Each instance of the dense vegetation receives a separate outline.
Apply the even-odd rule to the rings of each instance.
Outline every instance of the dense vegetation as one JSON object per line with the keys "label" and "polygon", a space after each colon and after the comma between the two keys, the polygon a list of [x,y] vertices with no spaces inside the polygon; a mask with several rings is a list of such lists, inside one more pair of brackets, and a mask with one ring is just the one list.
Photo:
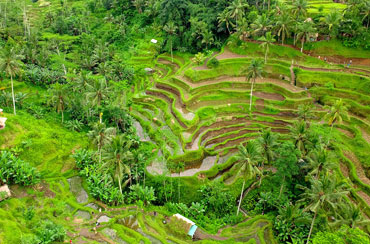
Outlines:
{"label": "dense vegetation", "polygon": [[[97,243],[126,241],[130,243],[191,243],[182,226],[168,216],[179,213],[195,222],[202,229],[194,236],[204,243],[369,243],[370,150],[370,43],[370,1],[347,0],[337,4],[333,1],[225,0],[174,0],[28,1],[0,1],[0,106],[8,119],[6,127],[0,133],[0,182],[10,186],[13,197],[0,202],[0,243],[47,243],[67,241]],[[99,222],[101,217],[110,217],[107,221]]]}

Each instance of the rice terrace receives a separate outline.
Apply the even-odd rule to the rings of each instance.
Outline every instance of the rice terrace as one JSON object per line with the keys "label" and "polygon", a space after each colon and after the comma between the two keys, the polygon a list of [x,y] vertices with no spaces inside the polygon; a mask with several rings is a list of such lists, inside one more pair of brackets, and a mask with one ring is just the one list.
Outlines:
{"label": "rice terrace", "polygon": [[86,0],[0,0],[0,243],[8,244],[85,243],[127,244],[168,243],[216,243],[367,244],[370,240],[370,0]]}

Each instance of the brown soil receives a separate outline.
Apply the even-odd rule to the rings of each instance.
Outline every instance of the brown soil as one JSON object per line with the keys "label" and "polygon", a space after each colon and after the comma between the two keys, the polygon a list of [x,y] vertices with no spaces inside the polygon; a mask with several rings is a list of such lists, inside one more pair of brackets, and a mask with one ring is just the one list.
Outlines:
{"label": "brown soil", "polygon": [[365,70],[361,69],[353,68],[339,69],[335,69],[317,68],[306,67],[304,66],[296,65],[294,66],[305,70],[313,71],[317,71],[322,72],[320,71],[327,72],[337,72],[354,73],[361,72],[365,73],[366,76],[368,76],[370,75],[370,71]]}
{"label": "brown soil", "polygon": [[359,195],[360,195],[360,196],[370,207],[370,199],[369,194],[368,196],[365,192],[361,191],[357,191],[359,192],[355,192]]}
{"label": "brown soil", "polygon": [[241,136],[246,135],[250,133],[254,133],[259,131],[253,130],[243,129],[234,134],[232,134],[225,136],[212,139],[206,142],[205,145],[206,146],[213,144],[216,144],[221,143],[229,139],[230,139]]}
{"label": "brown soil", "polygon": [[[161,93],[160,92],[147,90],[146,93],[146,94],[156,96],[161,98],[168,102],[170,104],[172,104],[173,100],[173,99],[168,97],[165,95]],[[183,128],[187,128],[187,127],[177,116],[174,112],[172,108],[173,107],[170,107],[171,113],[177,121]]]}
{"label": "brown soil", "polygon": [[[224,81],[233,82],[243,83],[247,83],[246,78],[244,77],[221,76],[216,78],[205,80],[195,83],[191,80],[188,78],[184,76],[177,76],[176,78],[180,80],[181,80],[192,88],[195,88],[208,85],[219,83]],[[266,83],[270,83],[275,85],[280,86],[292,92],[299,92],[304,91],[304,89],[293,85],[282,80],[270,78],[258,78],[257,80],[256,78],[256,83],[260,83],[261,84]]]}
{"label": "brown soil", "polygon": [[340,128],[337,128],[337,130],[338,130],[342,133],[346,135],[346,136],[350,138],[354,138],[353,132],[352,134],[350,131]]}
{"label": "brown soil", "polygon": [[349,172],[348,168],[345,164],[341,163],[340,164],[340,169],[342,173],[344,176],[344,177],[348,178],[349,176]]}
{"label": "brown soil", "polygon": [[56,194],[52,191],[50,190],[49,186],[46,182],[42,182],[38,184],[33,188],[39,192],[44,192],[44,196],[48,198],[54,198]]}
{"label": "brown soil", "polygon": [[275,93],[270,93],[262,92],[256,91],[258,92],[254,92],[253,95],[260,98],[272,100],[283,101],[285,100],[285,97],[279,94]]}
{"label": "brown soil", "polygon": [[352,152],[348,151],[344,151],[343,153],[345,157],[346,157],[354,163],[356,169],[356,173],[360,180],[364,183],[370,185],[370,179],[366,177],[366,175],[360,161],[358,159]]}
{"label": "brown soil", "polygon": [[216,151],[220,150],[221,149],[226,147],[230,147],[239,145],[239,144],[256,138],[256,136],[253,136],[249,137],[243,137],[235,140],[231,140],[229,141],[225,144],[221,145],[217,145],[214,149]]}
{"label": "brown soil", "polygon": [[363,128],[359,128],[362,134],[362,136],[366,142],[370,144],[370,136]]}
{"label": "brown soil", "polygon": [[245,125],[240,125],[242,126],[225,127],[218,128],[217,130],[212,130],[208,131],[204,134],[202,136],[202,142],[217,136],[234,131],[237,131],[242,129],[245,128]]}
{"label": "brown soil", "polygon": [[221,237],[216,235],[211,235],[204,232],[199,228],[197,228],[196,232],[194,234],[193,239],[194,241],[201,240],[206,240],[204,239],[211,240],[225,240],[229,239],[225,237]]}
{"label": "brown soil", "polygon": [[229,49],[225,48],[223,53],[220,54],[216,56],[216,59],[221,60],[226,59],[241,58],[245,58],[248,56],[243,55],[235,54],[237,53],[232,53]]}
{"label": "brown soil", "polygon": [[30,196],[25,189],[23,189],[18,185],[9,185],[9,188],[11,192],[13,198],[23,198],[28,197]]}

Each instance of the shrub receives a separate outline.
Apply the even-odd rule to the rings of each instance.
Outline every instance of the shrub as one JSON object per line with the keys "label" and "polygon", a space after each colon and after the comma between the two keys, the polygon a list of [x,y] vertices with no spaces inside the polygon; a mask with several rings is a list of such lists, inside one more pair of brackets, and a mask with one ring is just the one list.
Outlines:
{"label": "shrub", "polygon": [[210,68],[215,68],[219,66],[219,60],[215,58],[211,58],[207,63],[207,67]]}
{"label": "shrub", "polygon": [[51,70],[49,69],[40,67],[36,65],[30,64],[32,65],[27,65],[27,67],[25,71],[25,81],[32,83],[36,85],[40,85],[44,86],[56,83],[66,83],[66,79],[64,73],[60,71]]}
{"label": "shrub", "polygon": [[33,167],[28,163],[23,161],[16,157],[10,152],[3,151],[0,155],[0,180],[9,184],[18,184],[27,186],[35,184],[40,181],[40,173]]}
{"label": "shrub", "polygon": [[131,192],[129,193],[129,197],[130,201],[134,202],[138,201],[142,201],[144,204],[145,205],[150,205],[151,203],[152,202],[156,200],[155,191],[153,187],[144,187],[138,184],[134,185],[133,184],[130,188]]}
{"label": "shrub", "polygon": [[63,227],[63,226],[55,224],[55,223],[49,220],[46,220],[40,224],[36,230],[36,234],[38,239],[37,243],[46,244],[54,242],[63,242],[66,234],[66,232]]}
{"label": "shrub", "polygon": [[80,169],[82,169],[93,163],[93,152],[85,149],[78,149],[80,150],[76,150],[76,152],[71,156],[75,159],[77,168]]}

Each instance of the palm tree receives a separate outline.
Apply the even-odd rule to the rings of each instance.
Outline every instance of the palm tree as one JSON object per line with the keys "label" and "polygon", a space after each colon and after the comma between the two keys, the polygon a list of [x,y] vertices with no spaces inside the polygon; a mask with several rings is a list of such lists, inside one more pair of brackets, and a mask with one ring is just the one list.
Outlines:
{"label": "palm tree", "polygon": [[264,158],[268,164],[271,163],[275,155],[273,150],[278,144],[278,139],[279,135],[275,133],[272,132],[271,129],[264,129],[261,134],[259,138],[257,138],[257,141],[262,149],[262,153],[264,157]]}
{"label": "palm tree", "polygon": [[[131,161],[134,159],[133,155],[131,151],[132,141],[126,138],[125,134],[121,134],[112,138],[111,144],[106,144],[103,148],[103,153],[102,155],[103,163],[100,169],[111,172],[114,180],[118,183],[121,194],[122,192],[122,188],[126,186],[131,180],[131,170],[129,166]],[[127,180],[122,184],[123,179],[125,174],[127,176]]]}
{"label": "palm tree", "polygon": [[93,84],[91,84],[87,83],[86,86],[87,87],[86,98],[92,102],[92,104],[97,106],[98,108],[101,104],[102,100],[104,100],[108,95],[110,90],[105,79],[106,78],[103,78],[99,80],[94,80]]}
{"label": "palm tree", "polygon": [[68,91],[67,93],[67,87],[64,85],[58,83],[54,83],[49,90],[49,94],[51,94],[50,102],[54,105],[56,109],[58,114],[61,112],[62,118],[62,124],[64,121],[64,112],[66,105]]}
{"label": "palm tree", "polygon": [[338,227],[343,225],[347,225],[352,228],[368,226],[370,224],[370,220],[364,218],[359,207],[354,205],[350,203],[342,204],[340,208],[339,214],[336,215],[336,219],[333,223],[329,224],[334,227]]}
{"label": "palm tree", "polygon": [[290,15],[286,14],[282,14],[280,15],[279,15],[275,25],[276,31],[277,29],[277,34],[280,38],[281,35],[282,44],[284,44],[284,42],[285,38],[290,36],[290,32],[292,21]]}
{"label": "palm tree", "polygon": [[247,70],[247,74],[246,77],[249,83],[250,81],[251,83],[250,102],[250,107],[249,111],[251,112],[252,103],[253,91],[253,87],[255,83],[257,78],[262,78],[263,66],[263,61],[262,61],[258,59],[253,59]]}
{"label": "palm tree", "polygon": [[254,22],[251,25],[251,26],[253,29],[253,33],[257,35],[262,36],[272,27],[271,25],[271,21],[269,17],[265,14],[261,14],[263,15],[258,15]]}
{"label": "palm tree", "polygon": [[176,27],[178,26],[175,26],[174,22],[170,21],[172,22],[170,22],[166,25],[164,27],[164,31],[168,33],[170,42],[171,58],[173,63],[173,38],[175,34],[176,36],[176,32],[178,28]]}
{"label": "palm tree", "polygon": [[291,138],[293,139],[296,147],[298,149],[302,152],[302,153],[304,156],[306,152],[305,149],[305,144],[308,140],[307,139],[307,130],[306,123],[303,121],[295,121],[293,125],[289,126]]}
{"label": "palm tree", "polygon": [[214,41],[213,33],[210,31],[208,30],[204,30],[206,31],[202,32],[202,43],[206,45],[206,49],[208,49],[208,45],[212,44]]}
{"label": "palm tree", "polygon": [[337,165],[334,160],[334,157],[331,151],[327,150],[327,148],[323,145],[318,148],[310,153],[308,159],[308,165],[304,168],[308,168],[310,170],[309,175],[314,175],[317,180],[322,172],[325,174],[336,167],[337,167]]}
{"label": "palm tree", "polygon": [[225,23],[226,28],[229,34],[231,33],[230,31],[230,27],[229,27],[231,23],[230,22],[230,16],[228,11],[225,10],[219,14],[217,18],[218,20],[218,27],[221,27],[222,24]]}
{"label": "palm tree", "polygon": [[341,99],[337,100],[336,100],[333,106],[325,106],[324,108],[329,110],[327,114],[325,115],[324,120],[325,118],[328,122],[328,125],[331,126],[331,132],[333,127],[335,123],[337,123],[341,124],[343,120],[344,119],[348,119],[348,109],[344,104],[343,100]]}
{"label": "palm tree", "polygon": [[276,41],[274,38],[275,37],[271,35],[271,32],[267,32],[265,36],[260,37],[258,40],[263,42],[259,45],[265,50],[265,65],[267,62],[267,55],[269,51],[270,46]]}
{"label": "palm tree", "polygon": [[303,104],[298,106],[298,111],[297,113],[299,118],[308,123],[308,120],[313,118],[313,110],[314,106],[311,104]]}
{"label": "palm tree", "polygon": [[238,146],[239,152],[235,158],[239,161],[238,166],[239,167],[238,171],[238,175],[241,173],[243,176],[243,183],[240,197],[238,206],[237,215],[239,213],[243,195],[245,183],[245,178],[249,176],[252,177],[261,175],[261,173],[257,166],[257,164],[261,159],[261,151],[259,145],[255,142],[257,141],[251,140],[253,141],[248,141],[244,147],[242,143]]}
{"label": "palm tree", "polygon": [[230,17],[235,19],[236,27],[238,26],[238,22],[245,14],[245,9],[250,6],[243,0],[234,0],[228,7],[228,14]]}
{"label": "palm tree", "polygon": [[361,13],[363,16],[362,22],[363,21],[367,18],[367,22],[366,27],[368,31],[370,20],[370,1],[365,1]]}
{"label": "palm tree", "polygon": [[88,132],[88,136],[92,141],[93,143],[97,145],[98,149],[99,158],[99,162],[101,162],[102,158],[102,148],[111,141],[112,135],[113,137],[116,133],[116,129],[114,128],[107,128],[105,124],[100,122],[93,124],[92,129],[92,130]]}
{"label": "palm tree", "polygon": [[298,28],[297,39],[301,39],[301,52],[303,52],[304,44],[305,42],[309,42],[310,40],[311,34],[315,33],[316,29],[315,27],[314,29],[313,22],[311,21],[306,21],[304,22],[298,26]]}
{"label": "palm tree", "polygon": [[340,22],[342,17],[340,13],[338,11],[334,11],[325,16],[324,22],[328,27],[329,32],[331,32],[333,28],[337,28]]}
{"label": "palm tree", "polygon": [[308,244],[310,239],[311,234],[313,229],[315,220],[319,211],[322,210],[335,212],[336,209],[348,193],[343,182],[337,183],[336,178],[330,177],[326,175],[322,179],[318,179],[310,178],[311,188],[304,187],[300,187],[305,191],[301,196],[303,197],[298,202],[308,202],[308,204],[304,211],[309,210],[314,213],[309,233],[306,244]]}
{"label": "palm tree", "polygon": [[292,14],[297,17],[295,18],[298,19],[298,17],[302,15],[305,16],[307,14],[307,10],[308,4],[306,0],[295,0],[292,6]]}
{"label": "palm tree", "polygon": [[22,65],[23,65],[21,61],[22,57],[17,51],[15,47],[11,47],[7,45],[2,50],[0,53],[0,71],[5,73],[11,80],[12,97],[13,103],[13,107],[14,115],[16,115],[15,99],[14,90],[13,77],[14,77],[20,73]]}

